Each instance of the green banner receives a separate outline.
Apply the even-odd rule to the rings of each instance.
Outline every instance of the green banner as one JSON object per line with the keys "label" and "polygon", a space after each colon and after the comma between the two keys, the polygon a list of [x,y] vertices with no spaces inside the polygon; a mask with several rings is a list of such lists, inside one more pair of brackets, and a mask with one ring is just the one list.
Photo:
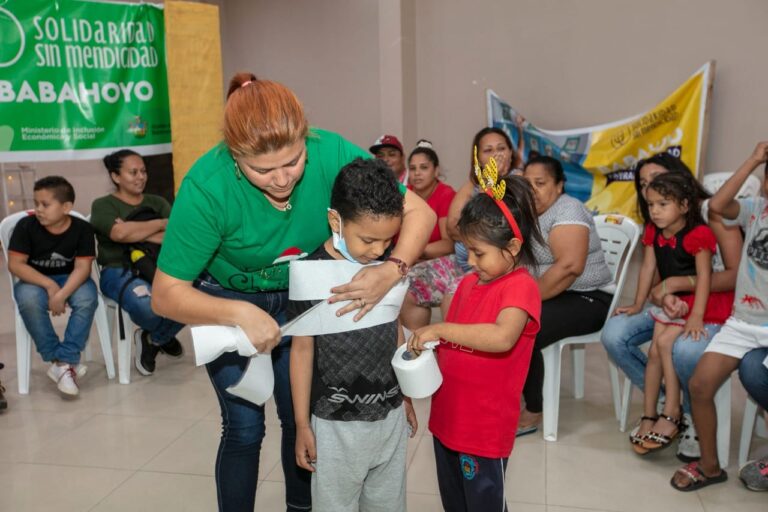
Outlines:
{"label": "green banner", "polygon": [[112,149],[130,147],[146,155],[171,152],[170,118],[166,66],[164,25],[162,5],[111,3],[80,0],[10,0],[0,3],[0,162],[99,158]]}

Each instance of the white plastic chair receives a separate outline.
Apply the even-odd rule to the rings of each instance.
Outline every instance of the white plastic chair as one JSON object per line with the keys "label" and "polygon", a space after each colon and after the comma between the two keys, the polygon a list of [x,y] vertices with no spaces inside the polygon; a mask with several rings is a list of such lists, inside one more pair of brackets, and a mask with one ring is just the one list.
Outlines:
{"label": "white plastic chair", "polygon": [[[602,329],[586,335],[576,336],[563,339],[542,350],[544,362],[543,411],[543,438],[548,441],[557,441],[559,411],[561,366],[562,352],[566,346],[571,345],[574,381],[574,398],[583,398],[584,390],[585,344],[599,342]],[[600,238],[606,262],[611,271],[614,280],[602,290],[614,294],[605,320],[610,317],[618,303],[625,282],[630,259],[640,237],[640,227],[629,218],[619,215],[601,215],[594,218],[595,225]],[[609,361],[609,370],[611,375],[614,409],[618,416],[619,408],[619,379],[616,367]]]}
{"label": "white plastic chair", "polygon": [[[118,366],[118,380],[120,384],[130,384],[131,372],[131,360],[132,338],[133,333],[136,328],[127,312],[122,309],[122,316],[125,336],[121,338],[119,327],[121,309],[119,307],[117,302],[99,293],[99,296],[105,307],[110,312],[106,315],[107,323],[107,331],[116,338]],[[100,269],[96,259],[94,259],[92,273],[98,286],[100,286]],[[85,218],[90,223],[90,215]]]}
{"label": "white plastic chair", "polygon": [[[32,339],[20,315],[13,291],[13,287],[17,280],[9,271],[8,273],[11,285],[11,295],[14,306],[17,359],[18,385],[19,394],[28,394],[31,366],[31,355]],[[98,303],[94,318],[100,341],[106,369],[107,377],[111,380],[115,375],[115,371],[106,313],[100,292],[96,294]],[[10,215],[0,222],[0,241],[6,261],[8,263],[8,245],[14,228],[21,219],[33,214],[33,211],[22,211]],[[86,360],[91,360],[89,345],[86,344],[85,356]],[[72,211],[70,215],[86,220],[82,214]]]}
{"label": "white plastic chair", "polygon": [[742,426],[738,456],[738,464],[740,468],[747,462],[752,438],[754,432],[759,436],[764,438],[768,437],[768,428],[766,428],[766,424],[761,415],[758,421],[758,415],[759,405],[748,395],[747,395]]}
{"label": "white plastic chair", "polygon": [[[115,301],[108,297],[99,295],[109,313],[105,315],[108,323],[106,331],[115,336],[117,348],[118,372],[118,380],[120,384],[130,384],[131,376],[131,361],[132,341],[133,333],[136,328],[127,311],[121,309]],[[96,277],[97,285],[100,281],[100,269],[95,259],[93,265],[93,273]],[[125,336],[121,338],[119,326],[121,311],[122,315]]]}
{"label": "white plastic chair", "polygon": [[[734,174],[730,172],[718,172],[714,173],[705,174],[702,180],[702,184],[707,191],[712,194],[716,193],[719,188]],[[760,195],[761,184],[759,179],[751,174],[742,186],[737,195],[737,198],[756,197]]]}

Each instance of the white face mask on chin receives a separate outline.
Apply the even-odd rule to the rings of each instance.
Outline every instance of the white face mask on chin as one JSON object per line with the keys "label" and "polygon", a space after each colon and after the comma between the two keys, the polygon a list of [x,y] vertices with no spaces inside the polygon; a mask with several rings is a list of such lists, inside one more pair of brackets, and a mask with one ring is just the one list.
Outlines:
{"label": "white face mask on chin", "polygon": [[339,223],[339,232],[332,231],[332,244],[335,249],[347,260],[354,263],[359,263],[356,259],[352,257],[348,250],[346,242],[342,235],[343,227],[343,222],[341,217],[339,213],[335,210],[328,208],[328,211],[332,211],[338,215]]}

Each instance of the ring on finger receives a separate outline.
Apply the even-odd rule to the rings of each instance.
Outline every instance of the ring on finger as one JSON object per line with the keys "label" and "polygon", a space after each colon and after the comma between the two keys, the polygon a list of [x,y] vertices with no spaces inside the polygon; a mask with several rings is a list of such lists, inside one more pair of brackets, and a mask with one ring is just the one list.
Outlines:
{"label": "ring on finger", "polygon": [[364,299],[362,298],[359,299],[361,307],[361,308],[366,306],[366,303]]}

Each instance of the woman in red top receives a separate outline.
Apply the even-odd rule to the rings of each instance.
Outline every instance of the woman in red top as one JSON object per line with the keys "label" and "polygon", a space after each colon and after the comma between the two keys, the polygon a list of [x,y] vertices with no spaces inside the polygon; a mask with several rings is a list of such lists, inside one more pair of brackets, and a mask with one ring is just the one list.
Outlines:
{"label": "woman in red top", "polygon": [[411,152],[408,162],[409,175],[407,188],[413,191],[427,203],[437,215],[438,221],[421,256],[421,260],[429,260],[453,253],[453,241],[448,234],[446,225],[449,206],[456,193],[452,187],[440,181],[439,166],[439,159],[430,142],[423,139],[417,143],[417,147]]}
{"label": "woman in red top", "polygon": [[411,153],[408,160],[409,174],[408,188],[421,197],[437,215],[438,221],[432,232],[425,249],[420,258],[420,262],[413,266],[409,274],[410,288],[401,310],[401,320],[406,328],[414,329],[426,325],[430,322],[432,304],[441,302],[434,289],[435,280],[459,280],[463,274],[452,260],[443,257],[454,253],[454,242],[448,233],[447,218],[450,205],[456,193],[455,189],[439,180],[439,159],[430,142],[422,139]]}
{"label": "woman in red top", "polygon": [[463,210],[458,227],[468,249],[468,260],[473,270],[463,278],[453,299],[445,321],[418,329],[408,342],[410,350],[421,350],[426,341],[441,339],[437,352],[444,383],[432,397],[429,427],[433,435],[440,494],[445,509],[473,511],[506,510],[504,494],[504,474],[514,441],[520,409],[520,399],[539,325],[541,302],[538,286],[524,266],[533,264],[532,239],[541,242],[531,188],[523,179],[515,176],[503,179],[507,192],[499,201],[482,192],[472,198]]}

